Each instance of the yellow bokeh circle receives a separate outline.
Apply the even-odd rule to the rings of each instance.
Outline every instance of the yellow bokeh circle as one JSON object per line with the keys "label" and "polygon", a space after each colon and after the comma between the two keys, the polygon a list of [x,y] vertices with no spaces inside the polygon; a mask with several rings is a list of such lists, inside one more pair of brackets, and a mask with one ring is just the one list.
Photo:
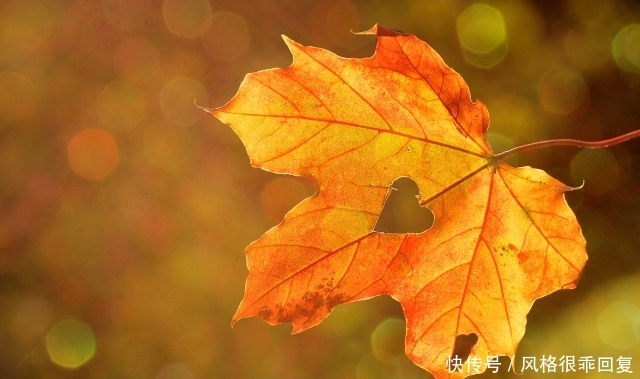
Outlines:
{"label": "yellow bokeh circle", "polygon": [[477,67],[484,68],[491,68],[495,66],[503,60],[507,53],[507,36],[505,23],[500,11],[494,7],[484,4],[476,3],[465,9],[458,17],[456,21],[456,26],[458,38],[467,62]]}
{"label": "yellow bokeh circle", "polygon": [[629,24],[618,33],[613,40],[611,48],[613,57],[618,66],[623,70],[634,73],[640,73],[640,24]]}
{"label": "yellow bokeh circle", "polygon": [[47,352],[52,362],[57,365],[66,368],[73,369],[78,368],[87,363],[94,355],[96,351],[96,340],[92,330],[88,325],[80,321],[73,319],[66,319],[59,322],[50,329],[47,334],[45,340]]}

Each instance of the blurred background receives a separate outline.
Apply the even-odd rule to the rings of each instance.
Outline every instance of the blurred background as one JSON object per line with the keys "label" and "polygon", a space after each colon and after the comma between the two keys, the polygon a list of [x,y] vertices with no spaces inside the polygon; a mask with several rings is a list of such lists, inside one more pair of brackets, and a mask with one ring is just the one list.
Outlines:
{"label": "blurred background", "polygon": [[[275,175],[251,168],[242,144],[229,128],[194,106],[217,107],[229,101],[247,72],[290,65],[292,59],[280,36],[284,34],[301,43],[328,48],[347,58],[371,56],[376,38],[349,34],[380,24],[415,35],[429,43],[470,85],[472,96],[486,102],[492,119],[488,139],[497,152],[522,144],[553,138],[601,140],[640,128],[640,6],[632,0],[509,0],[477,2],[462,0],[16,0],[0,2],[0,378],[127,378],[131,379],[270,378],[398,379],[431,377],[403,355],[404,320],[399,305],[386,296],[338,307],[321,325],[291,337],[291,325],[269,326],[257,318],[242,320],[232,329],[229,322],[242,296],[247,273],[243,248],[277,223],[290,208],[316,191],[308,179]],[[588,373],[589,378],[617,376],[617,357],[632,357],[631,370],[640,373],[640,139],[607,149],[597,150],[557,147],[519,154],[511,163],[542,168],[569,185],[587,184],[567,196],[583,228],[590,258],[577,290],[558,292],[534,303],[518,355],[614,357],[614,374]],[[417,207],[415,182],[399,180],[375,229],[400,232],[421,231],[430,225],[429,212]],[[575,378],[586,374],[527,373],[526,377]],[[513,377],[506,358],[498,374],[485,373],[482,377]]]}

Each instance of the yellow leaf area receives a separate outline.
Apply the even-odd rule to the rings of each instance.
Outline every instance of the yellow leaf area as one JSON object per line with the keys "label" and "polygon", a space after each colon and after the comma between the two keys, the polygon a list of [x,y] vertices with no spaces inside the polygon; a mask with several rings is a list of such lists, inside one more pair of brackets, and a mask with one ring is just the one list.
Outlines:
{"label": "yellow leaf area", "polygon": [[[311,176],[320,191],[294,207],[282,222],[247,247],[248,277],[245,294],[233,320],[257,315],[271,324],[291,322],[296,333],[318,324],[339,304],[388,294],[401,303],[407,322],[406,355],[437,378],[468,376],[467,372],[448,373],[447,358],[458,354],[463,361],[470,354],[485,361],[487,356],[513,355],[525,331],[526,316],[534,300],[562,288],[574,288],[587,258],[580,227],[562,194],[570,189],[542,171],[528,167],[514,168],[495,158],[483,136],[489,124],[487,108],[480,102],[472,102],[467,84],[427,44],[415,37],[378,26],[362,34],[377,34],[376,54],[366,59],[346,59],[319,48],[303,46],[284,37],[294,57],[290,68],[266,70],[247,75],[234,98],[227,105],[209,111],[232,128],[242,140],[254,166],[277,173]],[[432,228],[420,234],[389,234],[372,231],[395,179],[406,175],[419,185],[420,203],[433,211],[436,220]],[[466,349],[455,342],[458,336],[478,337]]]}

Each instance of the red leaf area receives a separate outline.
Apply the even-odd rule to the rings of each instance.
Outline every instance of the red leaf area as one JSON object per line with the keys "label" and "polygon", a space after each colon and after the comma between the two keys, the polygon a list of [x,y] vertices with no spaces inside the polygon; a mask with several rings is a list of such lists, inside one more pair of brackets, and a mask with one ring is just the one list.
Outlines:
{"label": "red leaf area", "polygon": [[[388,294],[401,303],[407,321],[406,354],[437,378],[464,377],[467,373],[449,373],[445,361],[452,355],[475,355],[485,362],[486,356],[513,355],[525,331],[526,316],[534,300],[562,288],[574,288],[587,259],[581,228],[562,194],[571,189],[540,170],[528,167],[513,168],[495,157],[484,137],[490,119],[483,103],[471,101],[468,85],[427,44],[415,37],[378,26],[360,34],[374,34],[379,38],[374,56],[363,59],[346,59],[319,48],[304,46],[285,38],[294,58],[290,68],[266,70],[247,75],[234,98],[227,104],[210,112],[238,133],[254,166],[273,172],[314,177],[319,191],[293,208],[280,223],[250,245],[246,250],[249,273],[245,294],[233,320],[257,315],[271,324],[292,323],[296,333],[318,324],[339,304]],[[418,184],[421,204],[434,212],[434,227],[420,234],[392,234],[373,231],[394,179],[408,176]]]}

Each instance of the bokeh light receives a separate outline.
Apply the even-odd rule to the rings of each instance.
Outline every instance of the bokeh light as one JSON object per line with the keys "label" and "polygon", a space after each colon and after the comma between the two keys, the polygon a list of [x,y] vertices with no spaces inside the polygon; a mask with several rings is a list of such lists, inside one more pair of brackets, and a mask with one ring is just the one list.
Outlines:
{"label": "bokeh light", "polygon": [[465,9],[458,17],[456,23],[458,38],[467,62],[477,67],[484,68],[490,68],[494,67],[503,60],[507,53],[508,47],[506,29],[504,20],[500,11],[494,7],[484,4],[476,3]]}
{"label": "bokeh light", "polygon": [[568,68],[560,67],[555,67],[543,74],[538,83],[538,93],[540,101],[545,110],[560,115],[568,115],[583,109],[587,102],[588,96],[588,88],[582,76],[577,72]]}
{"label": "bokeh light", "polygon": [[96,105],[98,114],[103,124],[108,127],[119,129],[126,129],[134,127],[142,121],[145,116],[147,107],[144,96],[138,88],[134,85],[125,81],[116,81],[105,86],[96,99]]}
{"label": "bokeh light", "polygon": [[265,214],[269,220],[275,224],[281,222],[286,213],[301,201],[308,196],[305,187],[297,181],[286,178],[277,178],[267,184],[262,191],[261,196],[262,206]]}
{"label": "bokeh light", "polygon": [[613,40],[611,47],[614,60],[620,68],[626,71],[634,73],[640,73],[640,24],[630,24],[620,30]]}
{"label": "bokeh light", "polygon": [[45,7],[42,3],[30,0],[15,0],[1,8],[0,17],[0,33],[6,42],[14,45],[18,47],[31,50],[36,48],[46,41],[50,34],[52,26],[51,15],[51,11]]}
{"label": "bokeh light", "polygon": [[116,71],[122,78],[138,84],[142,84],[146,83],[154,77],[159,72],[159,54],[156,48],[147,40],[143,38],[130,38],[123,42],[114,54],[113,60]]}
{"label": "bokeh light", "polygon": [[614,301],[599,312],[598,319],[598,331],[603,342],[610,346],[620,349],[627,349],[637,344],[634,326],[634,322],[640,315],[640,308],[634,305],[624,302]]}
{"label": "bokeh light", "polygon": [[392,363],[396,358],[401,357],[404,353],[404,340],[406,324],[403,320],[391,318],[384,321],[378,325],[371,335],[371,343],[373,352],[376,358],[385,363]]}
{"label": "bokeh light", "polygon": [[111,135],[105,132],[94,129],[85,129],[72,138],[67,147],[67,155],[69,163],[73,171],[78,175],[84,178],[94,180],[100,180],[106,177],[117,167],[119,160],[118,150],[115,141]]}
{"label": "bokeh light", "polygon": [[168,82],[164,87],[160,93],[160,105],[163,115],[170,122],[182,126],[188,126],[193,124],[203,117],[205,112],[193,105],[194,99],[200,104],[207,104],[207,94],[201,83],[195,80],[184,77],[177,77]]}
{"label": "bokeh light", "polygon": [[59,366],[71,369],[75,369],[87,363],[94,355],[96,351],[96,340],[92,330],[88,325],[80,321],[73,319],[66,319],[59,322],[49,330],[46,336],[46,348],[52,362]]}
{"label": "bokeh light", "polygon": [[250,39],[249,30],[246,21],[240,16],[230,12],[220,11],[213,14],[209,27],[202,33],[202,40],[205,50],[210,57],[216,61],[231,62],[235,61],[246,52],[250,44]]}
{"label": "bokeh light", "polygon": [[194,38],[200,35],[206,28],[211,21],[212,11],[210,3],[205,0],[165,0],[162,8],[163,18],[166,26],[169,31],[177,36],[189,38]]}
{"label": "bokeh light", "polygon": [[[9,122],[14,122],[23,120],[32,115],[36,108],[36,92],[33,82],[26,76],[20,73],[5,71],[0,73],[0,121]],[[0,125],[1,130],[3,125]]]}
{"label": "bokeh light", "polygon": [[610,151],[603,149],[583,149],[575,155],[570,164],[571,174],[575,184],[585,182],[585,191],[594,194],[602,194],[614,189],[618,181],[619,173],[618,165],[615,157]]}

